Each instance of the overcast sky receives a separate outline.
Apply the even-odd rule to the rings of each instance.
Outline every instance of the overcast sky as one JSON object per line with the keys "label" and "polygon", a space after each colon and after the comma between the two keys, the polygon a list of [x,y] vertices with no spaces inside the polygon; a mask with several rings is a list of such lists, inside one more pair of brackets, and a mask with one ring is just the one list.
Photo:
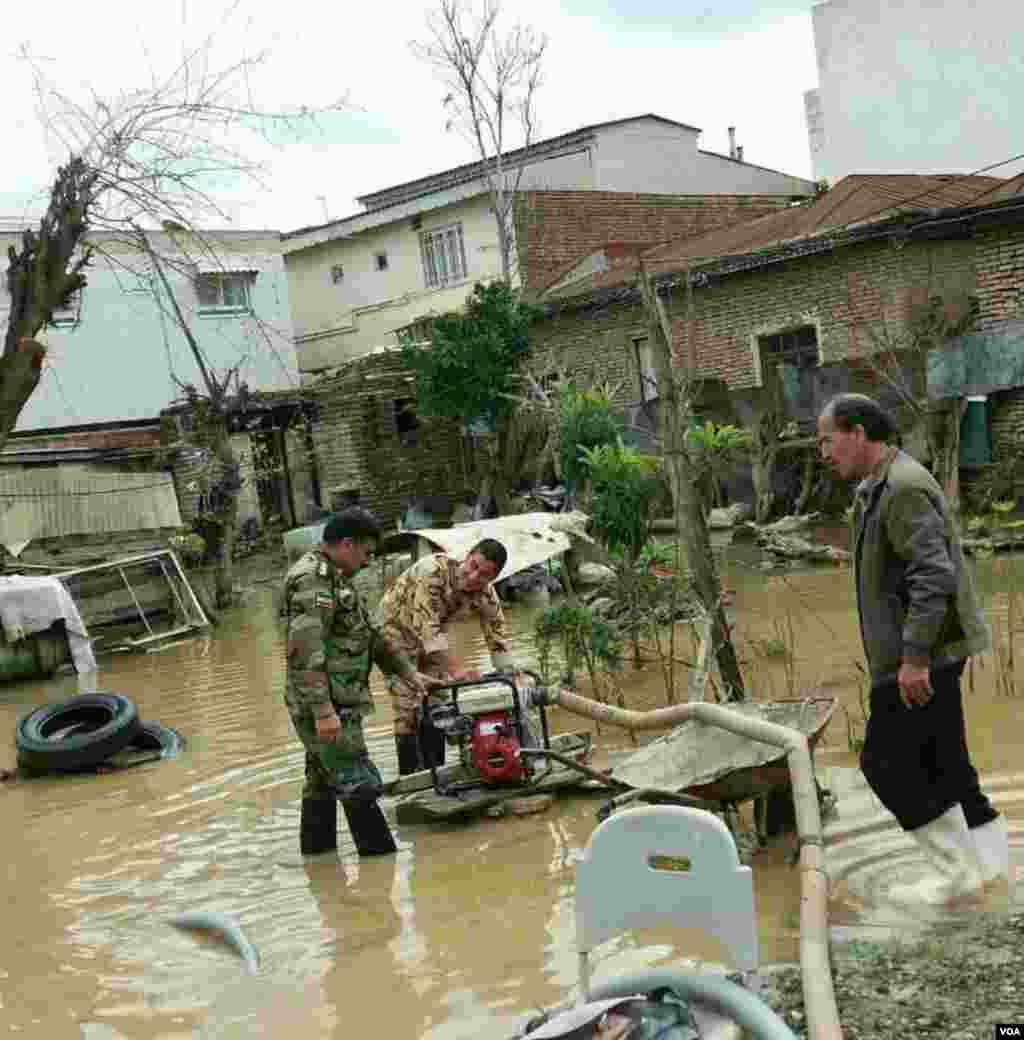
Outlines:
{"label": "overcast sky", "polygon": [[[50,77],[78,98],[140,87],[171,68],[184,50],[220,26],[215,65],[268,48],[272,53],[253,89],[264,106],[319,105],[346,93],[357,109],[325,118],[320,132],[277,149],[248,137],[248,148],[270,164],[270,190],[244,184],[232,196],[230,212],[237,227],[289,230],[357,212],[356,196],[476,158],[466,141],[444,131],[443,90],[432,69],[411,55],[409,41],[424,38],[427,4],[410,0],[325,4],[320,0],[243,0],[228,14],[221,0],[173,0],[160,7],[145,0],[96,0],[88,5],[44,3],[6,4],[0,72],[0,132],[5,160],[0,168],[0,217],[16,217],[39,210],[40,191],[51,179],[61,152],[43,131],[33,94],[31,70],[17,53],[25,45]],[[748,0],[505,0],[504,13],[530,24],[550,37],[544,85],[538,97],[539,137],[554,136],[588,124],[651,112],[702,128],[701,148],[727,152],[727,126],[734,125],[748,161],[809,178],[811,167],[803,115],[803,91],[817,85],[809,0],[783,0],[763,6]]]}

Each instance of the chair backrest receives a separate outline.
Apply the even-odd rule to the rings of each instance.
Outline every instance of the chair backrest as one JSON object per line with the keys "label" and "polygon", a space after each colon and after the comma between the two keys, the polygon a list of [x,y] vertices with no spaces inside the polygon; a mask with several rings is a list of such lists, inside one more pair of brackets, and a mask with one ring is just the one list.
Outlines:
{"label": "chair backrest", "polygon": [[740,864],[734,840],[726,825],[711,812],[679,806],[649,806],[616,812],[595,829],[576,868],[575,908],[577,947],[583,961],[594,946],[629,929],[666,925],[699,929],[716,937],[730,952],[739,971],[753,972],[759,963],[751,868]]}

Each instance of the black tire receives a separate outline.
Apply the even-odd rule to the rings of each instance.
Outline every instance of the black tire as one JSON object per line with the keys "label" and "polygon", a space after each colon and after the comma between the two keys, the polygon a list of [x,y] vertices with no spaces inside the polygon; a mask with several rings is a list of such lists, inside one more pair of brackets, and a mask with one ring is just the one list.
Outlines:
{"label": "black tire", "polygon": [[137,738],[141,727],[134,705],[122,695],[106,693],[89,693],[36,709],[17,721],[15,737],[18,764],[33,771],[68,771],[96,765],[120,751]]}
{"label": "black tire", "polygon": [[126,747],[125,751],[159,751],[161,758],[173,757],[185,747],[185,740],[174,730],[155,722],[144,721],[140,723],[139,732]]}

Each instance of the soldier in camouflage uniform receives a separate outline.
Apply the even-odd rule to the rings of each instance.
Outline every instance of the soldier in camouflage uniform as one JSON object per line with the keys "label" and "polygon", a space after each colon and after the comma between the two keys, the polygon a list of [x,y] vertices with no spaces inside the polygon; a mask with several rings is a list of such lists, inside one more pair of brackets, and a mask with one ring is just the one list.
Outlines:
{"label": "soldier in camouflage uniform", "polygon": [[375,710],[367,682],[373,662],[410,689],[409,696],[420,696],[427,690],[411,662],[388,645],[370,617],[366,603],[350,580],[368,561],[379,539],[379,526],[371,513],[354,506],[334,516],[325,526],[322,545],[300,558],[289,570],[284,583],[283,610],[287,620],[287,677],[285,698],[294,727],[306,750],[300,843],[303,855],[336,848],[336,800],[340,799],[360,856],[396,851],[391,832],[376,801],[382,790],[381,776],[368,754],[361,725],[364,717]]}
{"label": "soldier in camouflage uniform", "polygon": [[[476,612],[495,670],[514,670],[509,653],[509,631],[493,582],[501,572],[508,556],[503,544],[487,538],[476,545],[461,564],[441,552],[420,560],[407,569],[383,597],[376,617],[388,641],[411,658],[422,674],[453,679],[477,678],[474,672],[451,673],[446,626],[462,611]],[[421,748],[416,732],[416,710],[421,698],[391,679],[387,680],[392,701],[400,775],[404,775],[444,761],[444,739],[438,734],[428,748]]]}

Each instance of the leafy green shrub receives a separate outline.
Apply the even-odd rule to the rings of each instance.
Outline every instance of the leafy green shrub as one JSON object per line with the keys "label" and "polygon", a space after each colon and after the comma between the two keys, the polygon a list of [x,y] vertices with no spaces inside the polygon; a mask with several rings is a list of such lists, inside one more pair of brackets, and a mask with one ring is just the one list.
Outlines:
{"label": "leafy green shrub", "polygon": [[615,443],[580,449],[582,458],[590,479],[592,492],[591,518],[593,533],[611,550],[620,550],[635,558],[640,555],[648,539],[652,507],[658,492],[657,459],[625,446],[620,437]]}
{"label": "leafy green shrub", "polygon": [[561,649],[568,674],[572,677],[583,662],[592,673],[597,666],[608,672],[618,671],[621,667],[622,653],[621,641],[608,623],[595,615],[588,606],[567,602],[544,609],[535,622],[534,635],[541,674],[546,683],[552,681],[552,656],[556,646]]}
{"label": "leafy green shrub", "polygon": [[608,387],[599,386],[583,391],[570,386],[562,387],[559,398],[559,460],[562,477],[571,488],[579,487],[589,476],[583,453],[590,449],[616,443],[621,433],[621,426],[613,414]]}

